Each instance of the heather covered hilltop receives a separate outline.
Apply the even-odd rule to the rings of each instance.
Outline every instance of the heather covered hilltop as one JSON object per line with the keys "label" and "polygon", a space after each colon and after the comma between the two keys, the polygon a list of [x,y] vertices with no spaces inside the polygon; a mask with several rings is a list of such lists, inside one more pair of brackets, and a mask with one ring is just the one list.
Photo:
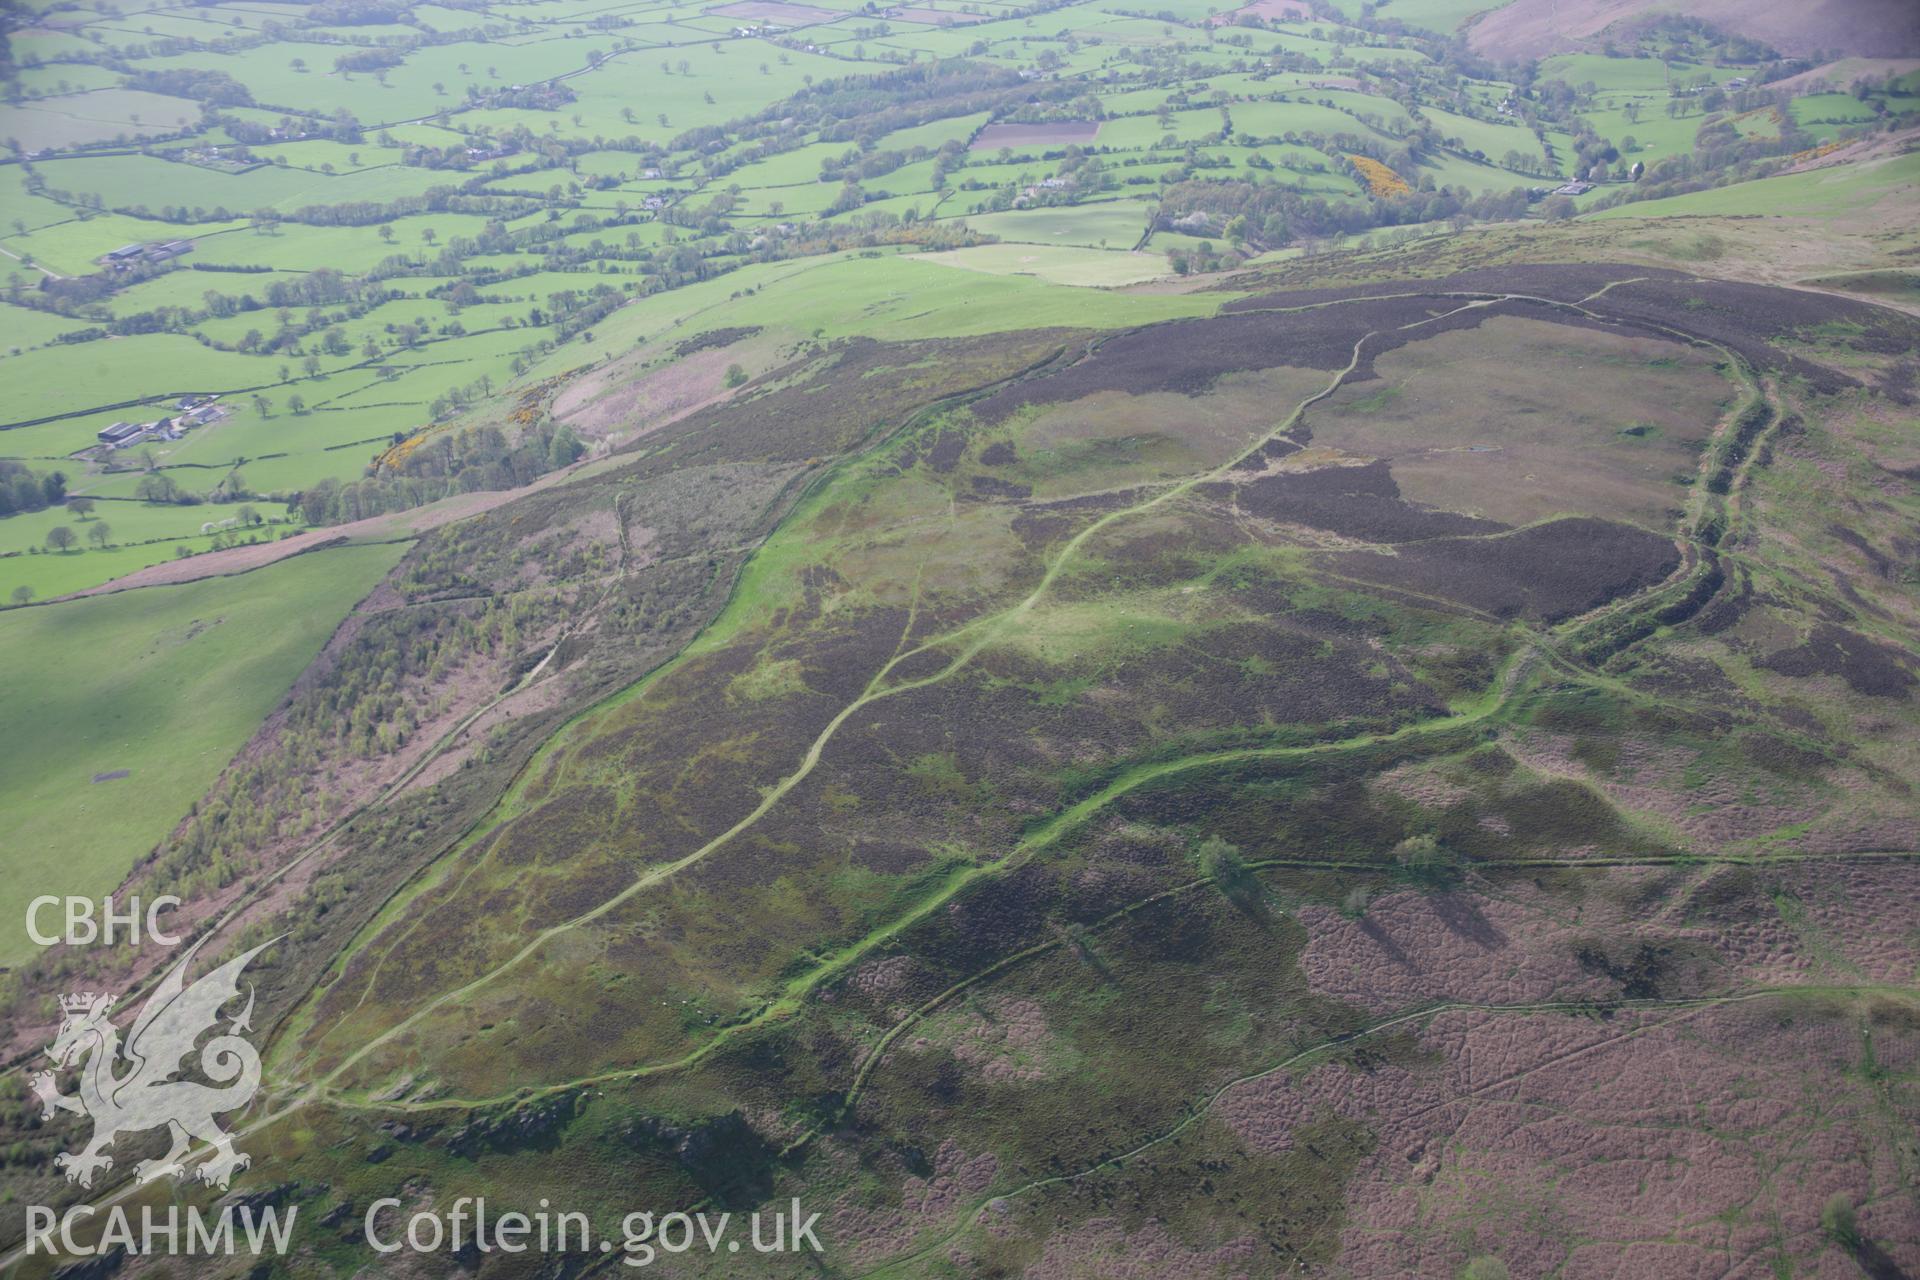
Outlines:
{"label": "heather covered hilltop", "polygon": [[233,3],[140,9],[35,3],[7,15],[0,555],[4,810],[0,1266],[17,1276],[1188,1278],[1893,1277],[1920,1272],[1920,168],[1920,30],[1906,5],[1462,5],[1433,0],[1130,9],[1124,4]]}

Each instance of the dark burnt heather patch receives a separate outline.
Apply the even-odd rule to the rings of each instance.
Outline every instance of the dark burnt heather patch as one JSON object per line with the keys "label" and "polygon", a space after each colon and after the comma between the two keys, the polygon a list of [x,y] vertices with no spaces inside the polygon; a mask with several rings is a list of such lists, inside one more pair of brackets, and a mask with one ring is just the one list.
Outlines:
{"label": "dark burnt heather patch", "polygon": [[768,375],[766,388],[704,408],[635,441],[620,451],[646,454],[631,470],[636,475],[725,462],[807,462],[837,454],[870,438],[877,429],[900,425],[910,413],[934,401],[1014,378],[1057,357],[1076,335],[1064,330],[1044,330],[976,338],[891,343],[869,338],[846,339]]}
{"label": "dark burnt heather patch", "polygon": [[1384,353],[1450,331],[1475,328],[1492,316],[1515,316],[1582,328],[1670,337],[1635,316],[1596,317],[1524,298],[1480,300],[1416,292],[1402,297],[1366,297],[1299,311],[1276,311],[1230,305],[1215,317],[1172,321],[1129,331],[1095,344],[1084,357],[985,396],[970,406],[978,423],[999,424],[1025,406],[1063,404],[1100,392],[1202,394],[1228,373],[1286,366],[1337,371],[1353,363],[1349,383],[1373,379],[1373,361]]}
{"label": "dark burnt heather patch", "polygon": [[[1293,1040],[1327,1039],[1355,1028],[1358,1011],[1310,992],[1294,961],[1305,936],[1289,919],[1256,922],[1212,889],[1176,893],[1103,927],[1072,913],[1094,866],[985,884],[899,937],[900,956],[877,963],[848,987],[909,983],[930,969],[965,978],[1026,945],[1052,944],[997,978],[929,1013],[897,1041],[858,1097],[833,1141],[861,1144],[863,1169],[878,1166],[881,1145],[932,1153],[948,1146],[983,1155],[979,1183],[963,1189],[969,1201],[990,1189],[996,1171],[1009,1187],[1043,1173],[1068,1173],[1118,1154],[1176,1123],[1192,1097],[1286,1056]],[[1158,1205],[1180,1205],[1205,1168],[1207,1202],[1249,1163],[1224,1158],[1167,1169],[1168,1186],[1141,1188]],[[895,1022],[894,1010],[869,997],[856,1006],[882,1028]],[[1191,881],[1193,867],[1166,863],[1155,877]],[[1262,1197],[1228,1195],[1229,1204],[1280,1203],[1277,1187]],[[1292,1254],[1302,1245],[1266,1218]],[[1177,1260],[1152,1274],[1189,1274]],[[941,1218],[951,1218],[951,1192],[942,1191]],[[858,1209],[835,1220],[858,1221]]]}
{"label": "dark burnt heather patch", "polygon": [[727,346],[758,335],[763,329],[760,325],[727,327],[701,332],[677,344],[674,349],[675,356],[683,359],[704,350]]}
{"label": "dark burnt heather patch", "polygon": [[[1063,663],[1038,661],[1015,649],[990,649],[968,673],[875,704],[854,717],[827,750],[815,775],[758,825],[759,850],[737,857],[724,849],[685,880],[702,881],[706,871],[730,880],[715,895],[741,908],[760,881],[782,877],[781,900],[767,910],[823,921],[855,886],[839,873],[864,848],[905,846],[929,851],[927,860],[886,873],[911,877],[957,849],[988,860],[1000,857],[1062,808],[1117,780],[1135,765],[1194,752],[1383,729],[1445,711],[1416,677],[1364,641],[1296,626],[1286,617],[1210,627],[1187,642]],[[857,892],[893,892],[867,879]],[[863,936],[873,924],[863,917],[852,929]],[[794,954],[804,954],[806,938],[794,937]],[[820,860],[828,850],[845,850],[844,858]]]}
{"label": "dark burnt heather patch", "polygon": [[[1898,357],[1920,348],[1920,319],[1855,299],[1763,285],[1694,277],[1671,270],[1624,264],[1516,264],[1473,269],[1438,278],[1383,280],[1368,284],[1283,290],[1237,299],[1223,306],[1223,315],[1349,302],[1404,290],[1430,291],[1429,305],[1459,305],[1460,299],[1437,296],[1450,293],[1523,294],[1580,306],[1609,321],[1648,332],[1677,331],[1725,346],[1757,366],[1804,379],[1817,390],[1830,394],[1862,384],[1850,373],[1781,349],[1775,343],[1822,344],[1860,355]],[[1888,394],[1897,401],[1904,388],[1898,372],[1880,377]],[[1552,312],[1565,323],[1579,323],[1581,318],[1557,307]],[[1226,286],[1241,290],[1259,283],[1240,276]]]}
{"label": "dark burnt heather patch", "polygon": [[1829,524],[1828,529],[1829,534],[1858,552],[1865,557],[1875,573],[1881,577],[1890,581],[1897,580],[1900,570],[1893,560],[1873,545],[1855,530],[1839,524]]}
{"label": "dark burnt heather patch", "polygon": [[1268,475],[1233,487],[1226,484],[1204,486],[1201,492],[1224,501],[1230,495],[1241,509],[1267,519],[1306,526],[1368,541],[1395,543],[1450,536],[1466,536],[1501,532],[1510,526],[1494,521],[1421,507],[1402,498],[1388,462],[1378,461],[1359,466],[1338,466]]}
{"label": "dark burnt heather patch", "polygon": [[1251,454],[1234,464],[1234,471],[1261,471],[1267,463],[1281,459],[1300,450],[1306,440],[1310,438],[1310,430],[1303,421],[1295,428],[1290,437],[1276,437],[1267,441]]}
{"label": "dark burnt heather patch", "polygon": [[1396,555],[1367,552],[1341,553],[1332,562],[1342,574],[1426,594],[1443,596],[1502,617],[1522,616],[1551,624],[1664,580],[1680,562],[1672,540],[1629,525],[1586,516],[1552,521],[1493,537],[1436,539],[1400,548]]}
{"label": "dark burnt heather patch", "polygon": [[905,611],[878,609],[860,614],[846,625],[815,631],[804,638],[768,650],[773,660],[793,659],[800,666],[803,680],[809,688],[842,706],[858,698],[871,678],[897,646],[906,621]]}
{"label": "dark burnt heather patch", "polygon": [[1740,689],[1716,663],[1702,658],[1692,658],[1666,653],[1643,653],[1637,655],[1632,677],[1636,685],[1656,694],[1671,694],[1693,699],[1710,698],[1723,700],[1730,705],[1738,703],[1743,697]]}
{"label": "dark burnt heather patch", "polygon": [[928,462],[934,473],[945,474],[952,472],[966,453],[966,437],[957,431],[943,430],[936,435],[928,454]]}
{"label": "dark burnt heather patch", "polygon": [[1726,574],[1719,556],[1709,550],[1705,555],[1703,569],[1696,575],[1692,585],[1683,597],[1661,608],[1654,616],[1654,622],[1664,626],[1674,626],[1693,618],[1719,591],[1726,581]]}
{"label": "dark burnt heather patch", "polygon": [[1733,590],[1719,592],[1712,602],[1695,615],[1694,627],[1704,635],[1713,636],[1729,630],[1737,625],[1749,610],[1755,606],[1756,596],[1749,571],[1744,567],[1736,566],[1731,579],[1737,584]]}
{"label": "dark burnt heather patch", "polygon": [[[1462,305],[1460,300],[1419,296],[1358,302],[1291,314],[1251,313],[1167,322],[1124,333],[1096,345],[1090,355],[1044,377],[1007,387],[974,403],[973,411],[981,423],[998,423],[1026,405],[1067,403],[1100,392],[1203,394],[1224,374],[1283,366],[1336,371],[1349,365],[1357,342],[1372,333],[1354,377],[1371,377],[1370,360],[1381,352],[1450,329],[1475,327],[1488,315],[1501,314],[1515,304],[1491,304],[1437,319]],[[1543,314],[1539,308],[1520,306],[1513,314]]]}
{"label": "dark burnt heather patch", "polygon": [[1913,659],[1894,648],[1828,622],[1820,622],[1802,644],[1774,652],[1755,663],[1762,669],[1797,678],[1819,675],[1838,675],[1854,692],[1873,697],[1905,698],[1916,682]]}
{"label": "dark burnt heather patch", "polygon": [[[1758,400],[1744,410],[1735,423],[1732,436],[1722,451],[1719,466],[1710,477],[1707,484],[1708,491],[1719,496],[1730,493],[1742,466],[1750,455],[1754,443],[1774,420],[1773,407],[1764,400]],[[1788,430],[1797,429],[1797,419],[1789,419],[1781,424]],[[1717,544],[1721,535],[1715,534],[1709,541]]]}
{"label": "dark burnt heather patch", "polygon": [[1784,341],[1798,342],[1818,333],[1843,333],[1837,345],[1858,354],[1897,355],[1920,347],[1920,322],[1895,311],[1832,295],[1737,282],[1676,277],[1653,278],[1619,286],[1589,305],[1600,314],[1668,326],[1727,347],[1757,366],[1804,379],[1817,391],[1830,394],[1862,385],[1852,374],[1783,351],[1773,344]]}
{"label": "dark burnt heather patch", "polygon": [[1022,501],[1031,496],[1031,487],[1014,483],[990,476],[973,476],[970,482],[971,493],[966,496],[972,499],[985,501],[1000,500]]}
{"label": "dark burnt heather patch", "polygon": [[[1440,277],[1384,277],[1371,283],[1324,287],[1285,288],[1228,302],[1222,310],[1235,311],[1310,306],[1396,292],[1526,294],[1573,304],[1616,282],[1637,278],[1685,280],[1683,273],[1666,269],[1619,263],[1579,263],[1575,264],[1518,264],[1473,268]],[[1236,291],[1258,286],[1269,274],[1285,278],[1284,268],[1277,272],[1231,278],[1217,287]]]}
{"label": "dark burnt heather patch", "polygon": [[[1054,585],[1055,600],[1098,599],[1113,584],[1116,574],[1130,591],[1203,580],[1211,566],[1244,546],[1244,536],[1224,511],[1183,513],[1177,528],[1164,527],[1127,537],[1110,529],[1099,547],[1100,563],[1089,565],[1083,575],[1066,575]],[[1235,574],[1234,581],[1245,581],[1245,574]]]}
{"label": "dark burnt heather patch", "polygon": [[1306,849],[1318,856],[1387,861],[1386,851],[1411,834],[1404,817],[1366,785],[1370,775],[1433,751],[1469,746],[1471,734],[1462,732],[1449,742],[1358,751],[1307,763],[1297,759],[1251,760],[1185,770],[1145,783],[1112,803],[1112,821],[1162,827],[1197,835],[1216,835],[1239,848],[1246,860],[1297,856]]}
{"label": "dark burnt heather patch", "polygon": [[1030,551],[1036,551],[1072,534],[1087,523],[1109,512],[1136,504],[1144,497],[1141,490],[1127,490],[1044,502],[1027,504],[1012,522],[1012,531]]}

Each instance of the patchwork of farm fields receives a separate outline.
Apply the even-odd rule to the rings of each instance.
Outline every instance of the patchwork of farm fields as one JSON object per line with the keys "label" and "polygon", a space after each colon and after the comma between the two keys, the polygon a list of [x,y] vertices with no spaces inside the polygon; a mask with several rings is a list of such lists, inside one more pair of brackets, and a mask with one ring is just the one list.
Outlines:
{"label": "patchwork of farm fields", "polygon": [[[343,16],[221,5],[123,11],[45,3],[15,42],[20,72],[1,130],[11,140],[0,241],[7,263],[4,456],[62,469],[76,494],[105,493],[98,460],[81,457],[114,422],[163,420],[182,396],[218,394],[236,403],[224,461],[256,460],[246,497],[297,519],[289,502],[316,484],[352,482],[369,458],[334,446],[456,421],[477,395],[558,363],[617,307],[752,266],[855,245],[958,253],[944,260],[1018,274],[1043,256],[984,251],[992,242],[1061,247],[1032,275],[1076,288],[1114,288],[1451,220],[1511,218],[1570,177],[1595,185],[1574,207],[1629,196],[1637,168],[1689,158],[1722,119],[1781,121],[1735,134],[1770,155],[1899,116],[1914,104],[1903,79],[1850,95],[1804,75],[1780,95],[1756,86],[1764,49],[1734,59],[1691,36],[1669,41],[1664,61],[1573,53],[1543,61],[1524,85],[1506,67],[1460,62],[1444,41],[1469,15],[1445,6],[1407,9],[1385,27],[1292,6],[1137,16],[1082,0],[1040,27],[1022,5],[972,6],[940,18],[777,3],[767,10],[645,2],[608,14],[562,3],[449,10],[384,3]],[[163,472],[207,459],[156,432],[140,456]],[[102,579],[123,565],[103,550],[66,575]],[[183,469],[174,478],[189,495],[212,493],[204,479]]]}
{"label": "patchwork of farm fields", "polygon": [[[1920,416],[1920,71],[1896,56],[1825,61],[1784,13],[1530,1],[1116,0],[302,0],[22,0],[0,20],[0,699],[12,737],[0,758],[0,1027],[11,1065],[54,1068],[0,1089],[0,1269],[35,1280],[113,1272],[95,1221],[35,1252],[38,1207],[117,1203],[298,1209],[288,1256],[136,1260],[143,1276],[608,1275],[664,1249],[684,1277],[1176,1278],[1903,1275],[1920,1271],[1920,772]],[[240,1155],[123,1126],[112,1149],[98,1074],[170,998],[162,949],[43,946],[19,928],[35,898],[176,895],[195,975],[261,945],[200,1074],[241,1061],[265,1083],[221,1122]],[[495,1215],[563,1204],[614,1245],[542,1252],[375,1245],[362,1215],[486,1201]],[[818,1256],[683,1250],[621,1232],[632,1210],[747,1213],[819,1211]]]}

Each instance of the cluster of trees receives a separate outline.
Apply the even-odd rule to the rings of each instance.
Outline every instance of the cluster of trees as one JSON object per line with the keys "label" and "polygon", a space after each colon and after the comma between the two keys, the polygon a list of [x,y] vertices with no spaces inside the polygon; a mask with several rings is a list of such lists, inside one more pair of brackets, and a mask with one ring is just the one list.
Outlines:
{"label": "cluster of trees", "polygon": [[[44,543],[48,551],[58,554],[67,553],[78,544],[79,538],[68,525],[56,525],[48,531]],[[96,547],[103,549],[111,543],[112,534],[110,525],[102,520],[93,520],[86,525],[87,537]]]}
{"label": "cluster of trees", "polygon": [[523,643],[524,629],[536,627],[539,602],[520,596],[509,603],[494,600],[467,611],[399,608],[369,617],[340,661],[289,700],[274,738],[260,751],[247,753],[222,775],[206,799],[196,803],[178,835],[159,853],[152,889],[188,897],[212,893],[236,879],[276,840],[311,833],[340,809],[342,797],[315,788],[312,781],[334,772],[328,765],[341,759],[366,759],[391,751],[408,741],[422,722],[444,713],[450,701],[441,680],[477,654],[512,653]]}
{"label": "cluster of trees", "polygon": [[1170,227],[1198,212],[1234,245],[1265,250],[1296,242],[1359,233],[1379,228],[1450,219],[1503,220],[1523,216],[1528,206],[1526,194],[1518,189],[1475,196],[1447,187],[1362,202],[1331,201],[1272,182],[1188,180],[1164,188],[1158,214],[1161,226]]}
{"label": "cluster of trees", "polygon": [[41,510],[65,502],[67,479],[63,472],[36,473],[17,461],[0,460],[0,516]]}
{"label": "cluster of trees", "polygon": [[291,499],[310,526],[337,524],[419,506],[458,493],[517,488],[580,457],[586,449],[569,427],[542,422],[532,425],[516,442],[498,427],[484,426],[432,433],[424,437],[399,441],[360,479],[342,484],[329,478]]}
{"label": "cluster of trees", "polygon": [[468,105],[496,109],[506,108],[526,110],[556,111],[576,101],[578,97],[568,85],[556,82],[544,82],[532,85],[486,89],[471,83],[467,86],[466,95]]}
{"label": "cluster of trees", "polygon": [[907,164],[924,158],[931,153],[927,148],[917,147],[910,150],[893,150],[879,151],[856,147],[836,156],[823,159],[820,171],[820,181],[864,181],[891,173]]}
{"label": "cluster of trees", "polygon": [[[423,213],[450,212],[511,220],[541,211],[545,203],[525,196],[493,193],[485,189],[492,176],[478,173],[456,185],[434,186],[422,194],[403,196],[387,202],[356,201],[304,206],[290,212],[269,211],[255,215],[256,223],[271,226],[283,221],[318,226],[359,226],[380,224]],[[208,206],[166,205],[156,211],[142,202],[109,206],[95,193],[80,194],[46,187],[40,175],[27,165],[27,190],[70,206],[116,212],[140,218],[179,223],[228,220],[241,215],[221,205]],[[338,138],[346,142],[359,142],[358,136]]]}
{"label": "cluster of trees", "polygon": [[238,145],[256,145],[295,140],[325,139],[359,146],[364,140],[364,131],[355,117],[343,107],[325,121],[307,117],[282,116],[277,123],[270,125],[251,117],[245,118],[217,113],[210,122],[223,129]]}
{"label": "cluster of trees", "polygon": [[[1811,137],[1792,126],[1783,127],[1778,137],[1743,136],[1724,115],[1707,119],[1697,131],[1693,151],[1654,160],[1639,183],[1611,192],[1598,203],[1603,206],[1661,198],[1740,182],[1767,175],[1792,162],[1792,158],[1813,145]],[[1836,141],[1843,141],[1869,133],[1879,125],[1865,124],[1835,130]]]}
{"label": "cluster of trees", "polygon": [[751,118],[740,130],[749,137],[789,131],[796,136],[816,130],[820,141],[838,143],[871,142],[896,130],[975,112],[1010,110],[1032,98],[1036,100],[1078,96],[1082,87],[1064,83],[1032,84],[1010,68],[955,59],[904,68],[898,71],[820,81]]}
{"label": "cluster of trees", "polygon": [[154,505],[197,505],[201,500],[199,495],[185,489],[171,477],[160,471],[147,471],[135,485],[135,498]]}
{"label": "cluster of trees", "polygon": [[390,48],[361,48],[337,56],[334,61],[335,70],[344,75],[354,72],[371,72],[398,67],[404,62],[405,55],[403,51]]}
{"label": "cluster of trees", "polygon": [[389,25],[402,21],[407,16],[407,6],[403,3],[394,3],[389,0],[324,0],[309,7],[305,16],[316,25],[341,26]]}
{"label": "cluster of trees", "polygon": [[207,104],[227,106],[251,106],[254,99],[246,86],[225,72],[206,69],[182,68],[169,70],[142,70],[128,76],[126,82],[128,87],[150,92],[195,100]]}

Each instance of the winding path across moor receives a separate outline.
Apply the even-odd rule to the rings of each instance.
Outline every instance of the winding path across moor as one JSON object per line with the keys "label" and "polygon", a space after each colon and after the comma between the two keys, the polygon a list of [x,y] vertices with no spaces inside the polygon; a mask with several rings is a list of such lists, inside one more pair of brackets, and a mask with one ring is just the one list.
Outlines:
{"label": "winding path across moor", "polygon": [[[1021,865],[1119,798],[1145,784],[1177,772],[1259,760],[1282,760],[1367,750],[1405,739],[1462,729],[1493,717],[1529,686],[1543,663],[1574,679],[1616,682],[1563,649],[1563,640],[1602,613],[1646,607],[1646,598],[1672,592],[1674,579],[1546,632],[1514,623],[1524,642],[1484,693],[1451,713],[1385,732],[1308,745],[1252,746],[1136,765],[1038,827],[1002,859],[961,869],[905,914],[793,979],[782,992],[681,1058],[627,1067],[487,1098],[440,1098],[419,1102],[374,1099],[344,1083],[355,1068],[445,1007],[467,999],[524,963],[555,938],[589,924],[705,859],[754,826],[812,774],[838,732],[857,714],[884,699],[946,681],[1007,634],[1045,600],[1068,565],[1100,532],[1192,493],[1294,428],[1310,407],[1338,391],[1359,367],[1374,330],[1355,341],[1348,363],[1319,390],[1299,401],[1278,425],[1219,465],[1159,487],[1142,500],[1099,517],[1070,537],[1047,565],[1037,585],[1017,603],[907,648],[915,615],[895,652],[817,734],[792,770],[766,789],[759,803],[721,833],[675,861],[649,869],[597,905],[533,935],[505,960],[473,979],[430,1000],[305,1083],[278,1086],[275,1106],[240,1129],[237,1138],[258,1132],[312,1104],[394,1113],[507,1104],[591,1085],[685,1070],[744,1034],[798,1012],[817,989],[838,978],[900,930],[924,918],[980,881]],[[1061,944],[1051,941],[1002,958],[912,1010],[889,1030],[859,1063],[847,1091],[846,1107],[855,1106],[868,1080],[906,1029],[955,996]],[[1578,1001],[1521,1006],[1429,1005],[1399,1013],[1225,1086],[1193,1108],[1177,1127],[1100,1166],[1122,1161],[1178,1134],[1235,1085],[1284,1069],[1332,1046],[1453,1007],[1532,1012],[1590,1007]],[[1454,294],[1401,290],[1277,310],[1301,310],[1394,298],[1446,296],[1458,306],[1397,328],[1410,330],[1500,302],[1528,302],[1604,320],[1585,306],[1613,287],[1611,283],[1575,303],[1519,293]],[[1780,988],[1674,1001],[1630,1002],[1690,1008],[1783,995],[1802,988]],[[525,765],[478,830],[508,811],[552,742]],[[930,675],[894,681],[901,664],[919,655],[947,651],[953,656]],[[1255,869],[1301,868],[1358,869],[1363,865],[1296,857],[1251,864]],[[1208,884],[1198,879],[1133,903],[1099,922],[1096,928],[1123,921],[1148,903]],[[1681,541],[1690,541],[1715,499],[1697,484]],[[1528,863],[1566,868],[1642,865],[1662,860],[1596,858]],[[1765,398],[1759,378],[1736,353],[1712,343],[1738,372],[1752,396]],[[1760,450],[1753,448],[1735,466],[1734,498]],[[629,698],[674,666],[671,662],[607,701]],[[1012,1195],[1083,1175],[1089,1171],[1032,1182]],[[1916,855],[1896,850],[1854,857],[1906,860]],[[1706,450],[1701,475],[1718,463],[1719,447]],[[984,1210],[976,1205],[950,1234],[958,1234]],[[283,1038],[302,1023],[297,1015],[280,1027]],[[367,925],[355,943],[367,942],[375,925]],[[1715,434],[1717,446],[1729,431],[1724,422]],[[1703,341],[1673,329],[1669,332],[1689,342]],[[1701,862],[1753,861],[1731,856]],[[110,1196],[116,1201],[132,1191],[128,1186]]]}

